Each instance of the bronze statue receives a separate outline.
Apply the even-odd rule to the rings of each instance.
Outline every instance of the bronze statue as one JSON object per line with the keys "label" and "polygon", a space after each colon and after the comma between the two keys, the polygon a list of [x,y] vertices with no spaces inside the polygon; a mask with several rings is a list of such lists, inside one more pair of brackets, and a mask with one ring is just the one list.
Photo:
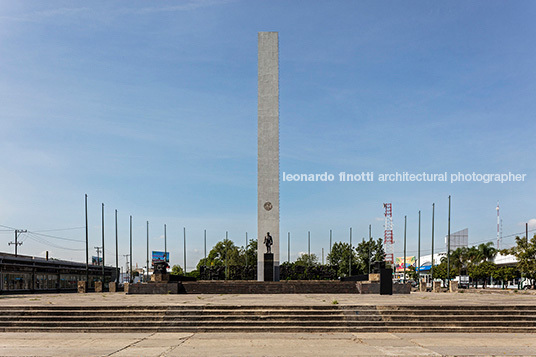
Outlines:
{"label": "bronze statue", "polygon": [[273,243],[273,239],[268,231],[267,234],[264,238],[264,244],[265,244],[267,249],[267,253],[271,253],[271,247]]}

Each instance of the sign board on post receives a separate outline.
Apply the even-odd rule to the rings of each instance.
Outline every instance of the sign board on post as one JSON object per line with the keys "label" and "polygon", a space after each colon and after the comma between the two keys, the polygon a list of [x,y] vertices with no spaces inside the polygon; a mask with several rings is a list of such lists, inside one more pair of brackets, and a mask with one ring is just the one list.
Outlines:
{"label": "sign board on post", "polygon": [[163,253],[165,252],[159,251],[152,251],[152,263],[154,264],[155,261],[164,261],[169,262],[169,252]]}
{"label": "sign board on post", "polygon": [[102,257],[100,257],[92,256],[92,265],[102,265]]}
{"label": "sign board on post", "polygon": [[[396,257],[395,265],[396,269],[396,272],[403,272],[404,270],[404,261],[403,257]],[[415,256],[408,256],[407,255],[405,264],[406,270],[409,270],[410,265],[411,266],[415,267],[416,263],[416,261]]]}

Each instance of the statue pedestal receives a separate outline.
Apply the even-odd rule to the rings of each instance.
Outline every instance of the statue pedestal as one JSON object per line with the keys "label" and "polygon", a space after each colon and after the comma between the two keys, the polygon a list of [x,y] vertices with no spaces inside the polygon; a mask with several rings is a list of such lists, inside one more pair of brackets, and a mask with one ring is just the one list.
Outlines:
{"label": "statue pedestal", "polygon": [[274,254],[272,253],[265,253],[264,256],[264,281],[274,281]]}
{"label": "statue pedestal", "polygon": [[380,270],[380,280],[379,278],[380,284],[380,294],[383,295],[392,295],[393,293],[393,273],[391,268],[383,268],[381,269]]}
{"label": "statue pedestal", "polygon": [[169,282],[170,278],[168,273],[162,273],[156,272],[151,275],[151,282]]}

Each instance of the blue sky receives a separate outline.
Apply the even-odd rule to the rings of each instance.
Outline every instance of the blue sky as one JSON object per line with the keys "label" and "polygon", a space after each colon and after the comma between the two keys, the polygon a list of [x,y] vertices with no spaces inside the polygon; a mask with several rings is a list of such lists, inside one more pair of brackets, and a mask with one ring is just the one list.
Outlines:
{"label": "blue sky", "polygon": [[[187,230],[189,270],[203,254],[203,229],[207,229],[209,248],[226,235],[243,246],[246,233],[256,238],[257,31],[278,31],[280,40],[280,123],[281,173],[361,172],[500,173],[511,171],[528,175],[524,183],[405,183],[281,182],[281,259],[286,260],[286,231],[292,234],[292,259],[307,249],[307,231],[311,231],[312,251],[320,256],[322,247],[327,253],[329,229],[333,229],[335,240],[348,240],[348,229],[353,226],[354,242],[368,235],[369,223],[376,238],[383,235],[383,202],[393,202],[395,253],[401,255],[404,215],[408,215],[408,256],[417,251],[417,211],[422,210],[422,252],[429,252],[431,205],[436,202],[436,246],[440,247],[447,228],[448,194],[452,195],[452,232],[468,227],[470,244],[496,239],[496,200],[500,200],[504,236],[523,231],[525,222],[535,218],[534,152],[536,60],[534,15],[536,6],[533,2],[479,1],[468,2],[390,1],[174,1],[148,2],[0,1],[0,225],[35,231],[82,227],[84,223],[84,193],[89,195],[90,247],[100,245],[100,204],[106,204],[106,246],[114,246],[113,209],[119,210],[120,255],[128,253],[128,215],[134,215],[135,264],[145,261],[145,221],[150,221],[151,249],[163,249],[163,224],[167,224],[172,263],[182,263],[182,228]],[[41,255],[47,248],[54,257],[83,261],[84,251],[57,248],[82,249],[85,244],[40,236],[56,247],[23,234],[22,254]],[[83,228],[45,233],[83,241]],[[12,232],[0,231],[0,250],[11,251]],[[116,252],[108,248],[106,258],[111,263]]]}

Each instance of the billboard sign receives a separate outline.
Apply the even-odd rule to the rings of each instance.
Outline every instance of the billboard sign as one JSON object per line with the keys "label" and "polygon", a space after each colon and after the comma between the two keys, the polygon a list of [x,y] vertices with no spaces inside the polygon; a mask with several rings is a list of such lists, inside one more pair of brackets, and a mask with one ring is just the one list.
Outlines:
{"label": "billboard sign", "polygon": [[[402,257],[396,257],[395,265],[396,267],[396,272],[403,272],[404,270],[404,263],[403,265],[404,258]],[[415,256],[409,256],[411,257],[406,257],[406,263],[405,261],[406,271],[411,266],[415,267],[416,261]]]}
{"label": "billboard sign", "polygon": [[102,265],[102,257],[92,256],[92,265]]}
{"label": "billboard sign", "polygon": [[155,261],[164,261],[169,262],[169,252],[164,253],[163,251],[152,251],[152,260],[153,264]]}

